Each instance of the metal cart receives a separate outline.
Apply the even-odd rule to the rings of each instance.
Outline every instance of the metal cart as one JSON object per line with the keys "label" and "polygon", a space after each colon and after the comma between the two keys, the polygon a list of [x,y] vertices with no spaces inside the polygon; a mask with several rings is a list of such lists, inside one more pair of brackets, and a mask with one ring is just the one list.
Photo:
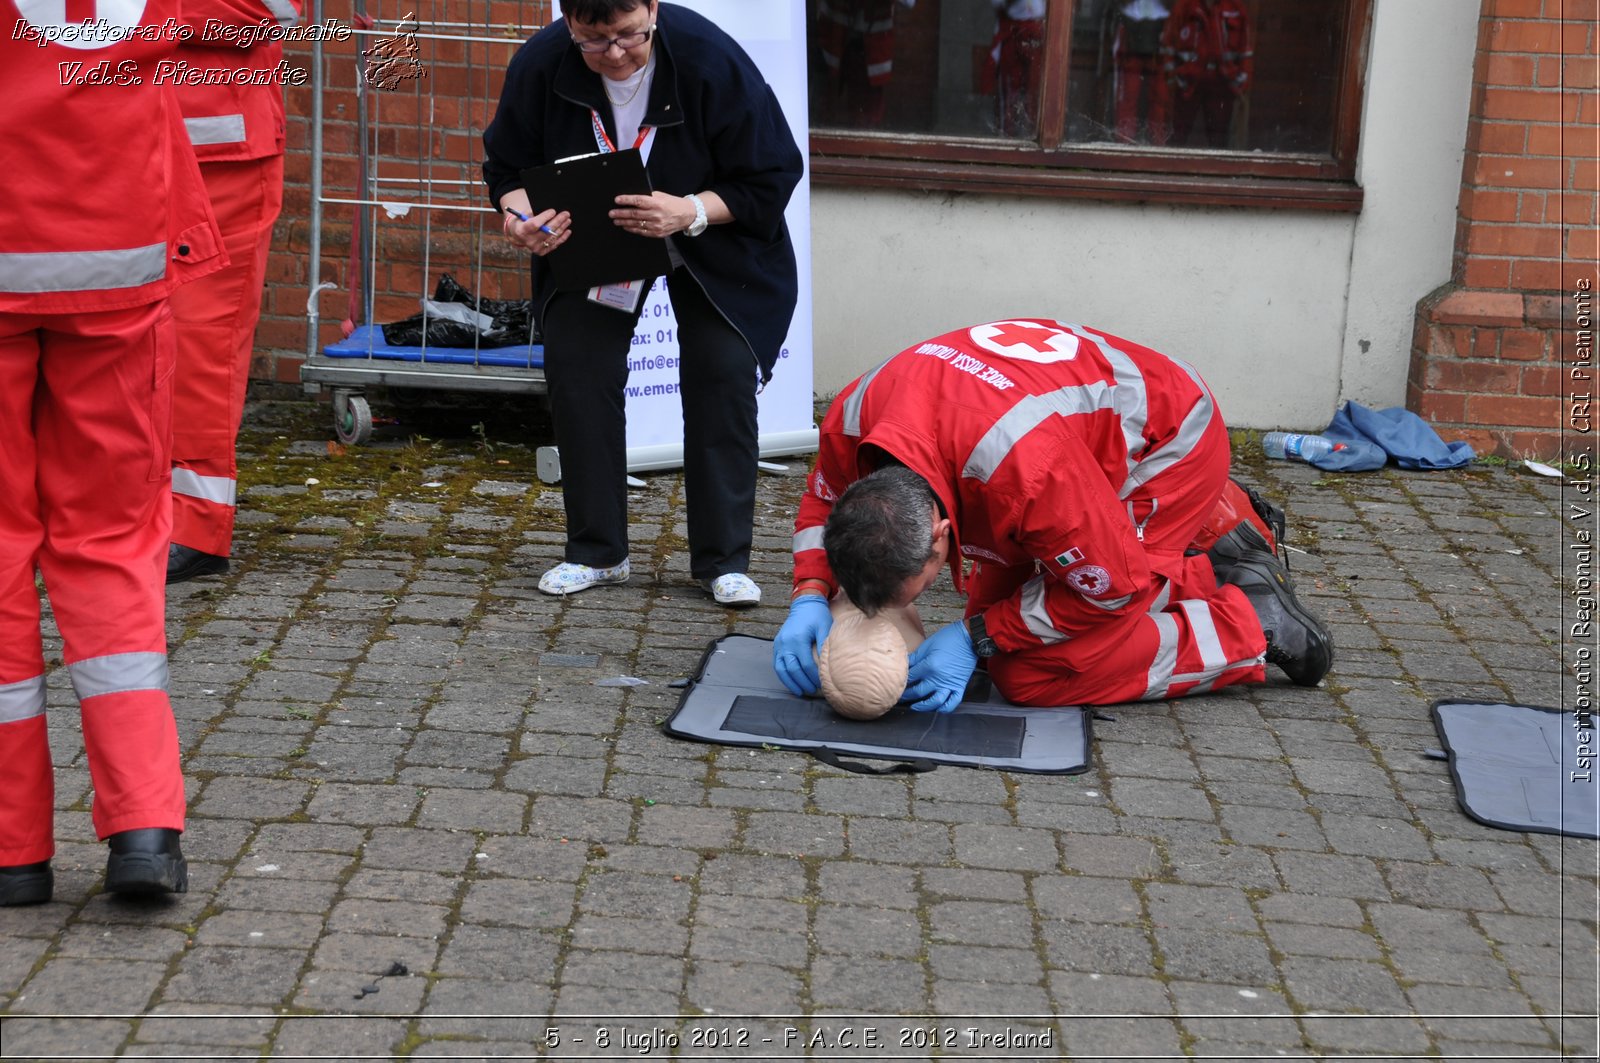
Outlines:
{"label": "metal cart", "polygon": [[[378,0],[354,5],[348,40],[313,42],[309,251],[306,358],[299,377],[309,395],[331,390],[335,436],[344,444],[364,443],[372,434],[373,414],[366,393],[373,388],[545,395],[542,347],[531,332],[513,346],[446,347],[429,344],[426,319],[420,346],[386,344],[380,322],[415,316],[441,273],[449,272],[479,298],[527,299],[529,283],[527,264],[500,236],[500,216],[486,202],[478,169],[482,130],[494,113],[506,65],[516,47],[550,20],[550,0]],[[347,282],[349,310],[336,337],[321,315],[323,292],[340,286],[323,278],[325,265]],[[324,225],[337,244],[343,211],[350,212],[347,265],[324,263]],[[324,25],[323,0],[314,0],[314,24]],[[423,304],[424,319],[436,316]]]}

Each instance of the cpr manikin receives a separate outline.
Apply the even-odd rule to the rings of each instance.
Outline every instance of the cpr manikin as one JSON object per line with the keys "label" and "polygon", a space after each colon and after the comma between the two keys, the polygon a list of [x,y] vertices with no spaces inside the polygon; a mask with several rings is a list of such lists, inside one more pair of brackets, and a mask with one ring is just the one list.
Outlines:
{"label": "cpr manikin", "polygon": [[914,605],[883,609],[870,619],[840,592],[829,605],[833,624],[818,656],[822,693],[834,711],[853,719],[874,719],[887,713],[903,695],[907,679],[908,653],[922,643],[926,634]]}

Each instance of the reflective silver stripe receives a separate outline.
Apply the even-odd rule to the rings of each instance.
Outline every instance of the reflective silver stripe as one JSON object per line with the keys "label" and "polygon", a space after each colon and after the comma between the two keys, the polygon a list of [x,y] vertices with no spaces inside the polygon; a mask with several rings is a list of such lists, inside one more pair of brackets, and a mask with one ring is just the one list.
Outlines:
{"label": "reflective silver stripe", "polygon": [[300,20],[299,14],[288,0],[262,0],[263,5],[276,19],[280,26],[288,28],[298,24]]}
{"label": "reflective silver stripe", "polygon": [[807,550],[820,549],[824,548],[824,526],[818,526],[797,531],[793,537],[793,551],[796,555]]}
{"label": "reflective silver stripe", "polygon": [[1164,697],[1171,684],[1177,661],[1178,641],[1178,627],[1176,618],[1169,611],[1150,616],[1156,626],[1158,634],[1158,646],[1148,674],[1147,689],[1141,700],[1151,700]]}
{"label": "reflective silver stripe", "polygon": [[1174,359],[1199,386],[1200,396],[1182,422],[1176,435],[1162,447],[1146,457],[1130,470],[1129,478],[1119,493],[1124,499],[1134,490],[1188,456],[1204,436],[1215,416],[1215,405],[1209,391],[1190,367]]}
{"label": "reflective silver stripe", "polygon": [[972,449],[963,466],[961,475],[987,482],[1020,440],[1053,415],[1067,416],[1114,408],[1114,388],[1102,381],[1090,384],[1074,385],[1046,394],[1025,396],[995,422]]}
{"label": "reflective silver stripe", "polygon": [[166,274],[167,246],[164,241],[146,246],[114,250],[67,252],[22,252],[0,253],[0,293],[29,294],[134,288],[160,279]]}
{"label": "reflective silver stripe", "polygon": [[1152,614],[1160,613],[1166,609],[1170,601],[1172,586],[1171,581],[1163,579],[1161,588],[1151,603],[1148,610]]}
{"label": "reflective silver stripe", "polygon": [[174,468],[172,472],[172,489],[174,493],[215,503],[221,505],[236,506],[237,484],[235,480],[227,477],[201,476],[188,469]]}
{"label": "reflective silver stripe", "polygon": [[0,724],[12,723],[42,715],[45,710],[45,683],[43,674],[23,681],[0,685]]}
{"label": "reflective silver stripe", "polygon": [[[1145,381],[1132,357],[1105,338],[1092,335],[1080,326],[1057,322],[1060,327],[1081,339],[1095,344],[1110,363],[1117,390],[1114,408],[1121,418],[1128,472],[1131,477],[1138,463],[1135,457],[1145,446],[1144,433],[1148,420],[1148,395]],[[1132,489],[1125,484],[1118,496],[1125,499]]]}
{"label": "reflective silver stripe", "polygon": [[86,659],[69,665],[68,669],[73,686],[80,701],[108,694],[150,690],[166,690],[168,686],[168,658],[164,653],[132,652]]}
{"label": "reflective silver stripe", "polygon": [[1214,675],[1216,670],[1228,662],[1222,647],[1209,606],[1204,600],[1181,600],[1178,605],[1185,613],[1201,659],[1201,668],[1205,673]]}
{"label": "reflective silver stripe", "polygon": [[1085,602],[1104,611],[1110,612],[1123,608],[1131,601],[1132,595],[1130,594],[1114,600],[1104,602],[1080,593]]}
{"label": "reflective silver stripe", "polygon": [[1046,606],[1046,584],[1043,576],[1036,576],[1024,584],[1020,595],[1021,617],[1028,630],[1044,644],[1049,645],[1067,641],[1069,636],[1054,628]]}
{"label": "reflective silver stripe", "polygon": [[861,434],[861,413],[867,388],[876,375],[887,365],[889,360],[885,361],[861,377],[855,389],[846,400],[842,416],[844,433],[848,436],[860,438]]}
{"label": "reflective silver stripe", "polygon": [[198,145],[242,143],[247,139],[243,114],[232,114],[194,118],[185,118],[184,123],[192,145]]}

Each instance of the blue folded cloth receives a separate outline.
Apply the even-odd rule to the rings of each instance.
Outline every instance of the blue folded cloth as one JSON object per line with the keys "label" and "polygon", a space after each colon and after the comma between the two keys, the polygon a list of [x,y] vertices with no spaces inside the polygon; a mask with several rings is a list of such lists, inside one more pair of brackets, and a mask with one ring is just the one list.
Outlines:
{"label": "blue folded cloth", "polygon": [[1311,463],[1328,471],[1366,471],[1383,467],[1392,458],[1401,468],[1420,470],[1455,468],[1472,461],[1476,453],[1464,440],[1446,444],[1433,429],[1416,414],[1401,407],[1376,411],[1348,400],[1336,413],[1323,435],[1345,446]]}

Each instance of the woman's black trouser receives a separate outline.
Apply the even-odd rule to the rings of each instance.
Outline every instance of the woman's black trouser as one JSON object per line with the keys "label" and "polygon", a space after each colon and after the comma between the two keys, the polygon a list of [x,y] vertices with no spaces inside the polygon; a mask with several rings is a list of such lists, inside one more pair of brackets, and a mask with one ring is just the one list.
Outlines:
{"label": "woman's black trouser", "polygon": [[[712,304],[687,270],[679,267],[667,279],[676,318],[680,350],[679,375],[683,422],[684,463],[691,576],[699,581],[749,569],[758,453],[757,398],[758,368],[749,345]],[[560,460],[567,529],[566,561],[598,568],[615,566],[628,554],[625,396],[632,337],[638,316],[595,304],[582,292],[561,292],[552,297],[542,313],[545,370]]]}

